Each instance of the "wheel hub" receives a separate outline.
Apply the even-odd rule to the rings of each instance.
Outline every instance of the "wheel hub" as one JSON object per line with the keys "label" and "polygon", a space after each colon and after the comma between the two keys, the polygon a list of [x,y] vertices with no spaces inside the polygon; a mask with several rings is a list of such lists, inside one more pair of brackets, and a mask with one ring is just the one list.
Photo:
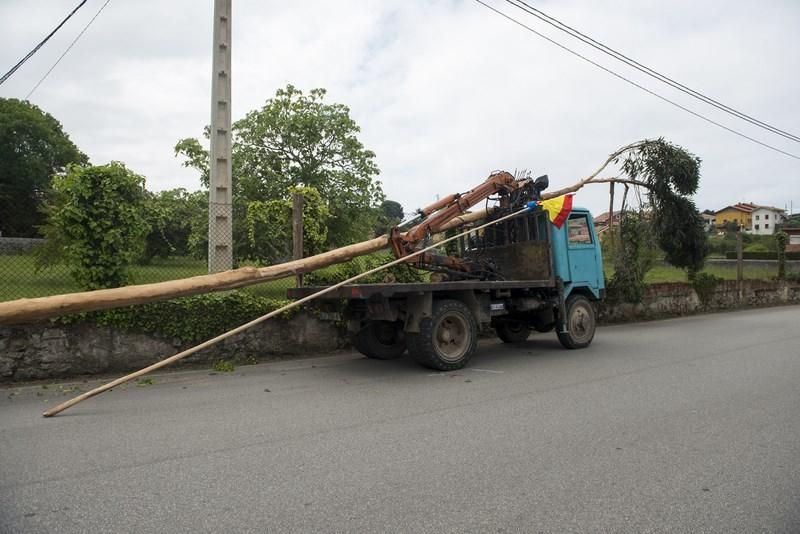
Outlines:
{"label": "wheel hub", "polygon": [[468,331],[468,326],[464,318],[454,314],[443,317],[436,326],[436,333],[435,338],[436,344],[436,348],[442,358],[448,361],[456,361],[461,358],[467,349],[469,336]]}

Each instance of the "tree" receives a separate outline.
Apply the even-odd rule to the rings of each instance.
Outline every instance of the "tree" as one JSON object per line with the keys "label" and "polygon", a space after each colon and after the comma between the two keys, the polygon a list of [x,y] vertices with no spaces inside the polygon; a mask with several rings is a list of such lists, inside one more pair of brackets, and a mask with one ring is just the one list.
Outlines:
{"label": "tree", "polygon": [[[234,203],[263,202],[288,199],[291,187],[310,187],[316,189],[325,201],[329,210],[328,247],[337,247],[363,239],[372,232],[379,213],[378,206],[384,197],[380,184],[375,178],[379,173],[374,153],[364,147],[357,137],[361,129],[350,116],[346,105],[324,103],[326,90],[314,88],[307,94],[289,85],[280,90],[259,109],[252,111],[233,125],[232,161],[234,182],[233,187]],[[177,154],[186,158],[184,165],[200,170],[202,183],[208,186],[208,153],[196,138],[180,140],[175,148]]]}
{"label": "tree", "polygon": [[[247,216],[246,220],[248,237],[252,258],[262,263],[271,264],[289,261],[293,257],[292,242],[292,198],[276,200],[250,202],[247,207]],[[300,193],[303,197],[303,251],[305,256],[314,255],[323,251],[327,238],[327,222],[329,215],[327,207],[316,189],[308,187],[299,187],[290,189],[291,193]]]}
{"label": "tree", "polygon": [[[181,188],[153,193],[147,192],[146,211],[147,220],[150,226],[145,243],[145,248],[142,260],[147,263],[156,257],[163,258],[170,256],[185,256],[194,252],[192,238],[195,231],[203,232],[202,242],[207,243],[207,195],[202,192],[189,192]],[[205,257],[207,253],[205,249],[200,252],[200,257]]]}
{"label": "tree", "polygon": [[145,199],[144,178],[134,173],[117,161],[106,165],[89,167],[70,164],[65,174],[54,177],[52,185],[52,202],[47,209],[49,216],[47,226],[49,235],[58,235],[57,241],[63,244],[63,251],[74,278],[84,289],[93,289],[123,286],[130,281],[129,265],[142,253],[145,237],[149,227],[145,214]]}
{"label": "tree", "polygon": [[44,215],[39,210],[53,175],[62,172],[69,163],[88,163],[87,155],[81,153],[63,130],[61,125],[53,116],[27,101],[0,98],[0,214],[0,234],[8,236],[33,237],[38,235],[37,226],[44,222]]}
{"label": "tree", "polygon": [[391,228],[399,224],[404,218],[403,206],[397,201],[387,199],[382,202],[380,206],[380,211],[375,229],[375,234],[380,235],[387,232]]}

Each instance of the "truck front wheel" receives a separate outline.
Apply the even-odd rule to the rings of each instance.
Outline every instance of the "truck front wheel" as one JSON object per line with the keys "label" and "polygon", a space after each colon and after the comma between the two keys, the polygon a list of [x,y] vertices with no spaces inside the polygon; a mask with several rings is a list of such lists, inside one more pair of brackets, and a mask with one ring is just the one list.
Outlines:
{"label": "truck front wheel", "polygon": [[353,344],[360,353],[370,358],[382,360],[396,359],[402,356],[406,349],[406,344],[402,329],[398,323],[387,321],[370,321],[357,333],[353,336]]}
{"label": "truck front wheel", "polygon": [[571,295],[566,302],[566,316],[565,321],[566,332],[557,332],[558,339],[565,348],[572,349],[584,348],[590,344],[594,336],[596,327],[596,317],[594,308],[589,300],[585,297],[581,295]]}
{"label": "truck front wheel", "polygon": [[466,365],[476,349],[478,328],[477,323],[472,313],[466,305],[459,300],[434,300],[431,317],[422,319],[419,333],[407,334],[410,355],[423,366],[442,371],[449,371],[462,368]]}

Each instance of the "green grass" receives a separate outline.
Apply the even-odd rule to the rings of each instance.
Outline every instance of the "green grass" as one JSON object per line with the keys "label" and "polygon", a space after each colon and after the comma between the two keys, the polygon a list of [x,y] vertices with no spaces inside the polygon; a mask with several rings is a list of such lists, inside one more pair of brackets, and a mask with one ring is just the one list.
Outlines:
{"label": "green grass", "polygon": [[[646,283],[687,282],[686,271],[669,265],[660,264],[657,265],[647,273],[645,279]],[[774,278],[777,274],[777,268],[754,267],[745,265],[743,274],[745,279],[755,279],[768,280]],[[702,271],[727,280],[736,280],[737,274],[735,264],[729,267],[725,266],[708,266]],[[605,262],[604,269],[606,278],[609,279],[613,276],[614,270],[613,265],[609,262]]]}
{"label": "green grass", "polygon": [[[0,255],[0,301],[47,296],[82,291],[70,275],[67,266],[59,264],[36,272],[33,255],[15,254],[13,255]],[[157,259],[148,265],[136,265],[132,267],[132,275],[135,283],[140,284],[173,280],[207,274],[205,261],[192,258],[180,257],[176,258]],[[286,290],[295,285],[294,277],[248,286],[245,290],[256,295],[274,298],[286,298]]]}

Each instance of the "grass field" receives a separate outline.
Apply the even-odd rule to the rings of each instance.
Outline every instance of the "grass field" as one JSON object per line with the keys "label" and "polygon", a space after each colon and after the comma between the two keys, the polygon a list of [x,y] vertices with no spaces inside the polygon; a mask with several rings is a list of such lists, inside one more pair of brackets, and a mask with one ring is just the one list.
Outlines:
{"label": "grass field", "polygon": [[[0,255],[0,301],[54,295],[80,291],[81,289],[71,277],[66,265],[57,265],[36,272],[33,255],[16,254],[14,255]],[[136,265],[132,267],[132,274],[135,283],[151,283],[184,278],[207,273],[205,261],[191,258],[169,258],[164,260],[155,260],[149,265]],[[287,289],[295,285],[293,277],[247,287],[246,290],[254,294],[276,298],[285,298]]]}
{"label": "grass field", "polygon": [[[662,264],[656,266],[647,273],[645,279],[647,283],[682,282],[687,282],[686,270]],[[768,280],[774,278],[777,274],[777,268],[756,267],[745,265],[744,274],[744,279],[757,279]],[[735,280],[737,276],[737,272],[735,266],[728,267],[718,266],[708,266],[702,271],[727,280]],[[608,261],[604,266],[605,276],[610,279],[614,272],[613,265]]]}

